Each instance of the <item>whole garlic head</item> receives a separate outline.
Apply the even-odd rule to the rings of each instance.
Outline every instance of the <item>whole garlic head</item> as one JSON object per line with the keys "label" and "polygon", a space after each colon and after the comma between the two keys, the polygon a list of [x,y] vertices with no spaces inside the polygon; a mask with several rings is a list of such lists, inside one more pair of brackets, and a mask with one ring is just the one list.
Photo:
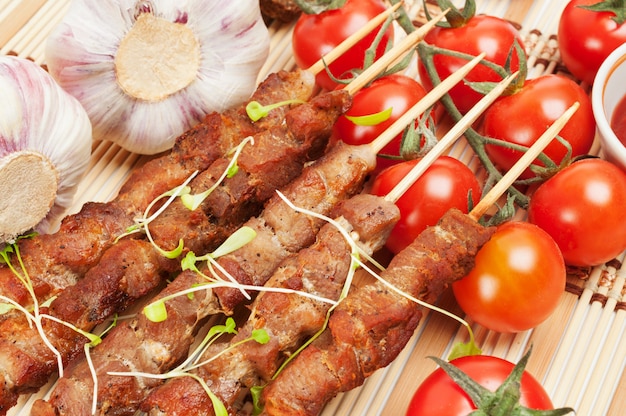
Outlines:
{"label": "whole garlic head", "polygon": [[90,117],[94,131],[94,139],[111,140],[127,150],[142,154],[156,154],[172,147],[175,138],[202,120],[208,112],[219,112],[247,100],[256,86],[258,74],[269,53],[269,33],[262,19],[258,0],[156,0],[148,1],[126,0],[74,0],[67,14],[48,39],[46,47],[46,63],[51,74],[62,87],[82,103]]}
{"label": "whole garlic head", "polygon": [[32,61],[12,56],[0,56],[0,242],[11,241],[21,234],[34,229],[42,233],[51,232],[59,219],[71,204],[79,182],[87,168],[91,154],[92,132],[88,116],[78,101],[63,90],[46,71]]}

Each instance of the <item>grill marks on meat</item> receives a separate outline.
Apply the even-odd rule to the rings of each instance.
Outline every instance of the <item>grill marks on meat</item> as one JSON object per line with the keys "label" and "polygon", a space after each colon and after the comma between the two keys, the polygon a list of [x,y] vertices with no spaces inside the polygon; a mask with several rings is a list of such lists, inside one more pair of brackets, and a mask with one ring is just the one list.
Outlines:
{"label": "grill marks on meat", "polygon": [[[196,170],[203,171],[215,160],[240,142],[243,138],[264,130],[270,126],[281,122],[288,107],[273,110],[267,117],[255,123],[248,118],[243,105],[225,112],[208,114],[204,121],[179,137],[171,151],[165,155],[151,160],[135,171],[123,186],[115,200],[105,203],[86,203],[79,213],[67,216],[62,222],[58,232],[25,240],[19,240],[20,252],[39,299],[44,300],[81,279],[85,272],[97,263],[105,250],[110,247],[117,236],[123,233],[156,197],[180,184]],[[309,100],[313,92],[314,77],[305,71],[281,72],[271,75],[259,86],[251,99],[268,104],[290,99]],[[8,267],[0,264],[0,293],[24,305],[30,304],[31,300],[26,290]]]}
{"label": "grill marks on meat", "polygon": [[[334,120],[347,109],[351,101],[350,95],[344,91],[336,91],[315,97],[309,102],[292,109],[285,118],[285,123],[255,136],[255,146],[245,146],[241,154],[238,173],[218,187],[202,204],[202,212],[189,217],[187,208],[183,208],[187,214],[186,218],[179,215],[182,211],[176,208],[180,201],[167,208],[166,213],[171,208],[178,213],[180,221],[174,223],[172,215],[165,215],[166,221],[158,220],[168,229],[167,240],[177,242],[179,238],[189,238],[187,248],[197,253],[204,253],[215,248],[243,222],[243,213],[254,214],[250,207],[259,212],[265,199],[276,193],[272,186],[286,186],[301,171],[311,152],[318,153],[327,142]],[[143,275],[146,283],[144,289],[154,289],[162,279],[161,275],[180,267],[180,261],[164,261],[153,248],[155,255],[147,257],[144,264],[136,263],[126,269],[126,273]],[[99,292],[94,291],[89,295],[79,292],[84,298],[96,300],[88,305],[80,305],[83,317],[93,317],[101,315],[97,308],[104,304],[98,300]],[[122,277],[111,283],[109,296],[114,293],[119,298],[131,297],[126,290],[126,278]],[[88,279],[83,279],[85,289],[91,288],[90,281],[106,280],[107,266],[93,268]],[[210,178],[215,165],[222,167],[224,162],[220,159],[203,173],[198,179]],[[160,240],[164,233],[155,231],[160,228],[158,223],[150,226],[155,240]],[[90,330],[100,322],[83,319],[83,330]],[[128,240],[125,251],[132,251],[134,245],[146,244],[141,240]],[[215,210],[224,203],[228,205],[224,210],[225,218],[215,216]],[[74,287],[68,287],[66,296],[72,296]],[[132,398],[131,394],[114,398],[115,400]],[[113,311],[116,305],[111,305],[109,312]],[[275,168],[279,162],[283,169]],[[113,391],[109,389],[103,395]],[[65,320],[65,316],[58,317]]]}
{"label": "grill marks on meat", "polygon": [[[315,415],[320,413],[326,403],[337,394],[360,386],[369,375],[393,361],[404,347],[412,335],[422,315],[421,307],[386,287],[378,281],[353,291],[334,311],[329,322],[329,327],[322,336],[300,353],[263,392],[264,415]],[[483,227],[461,212],[453,210],[446,214],[437,226],[428,228],[406,249],[396,256],[381,276],[396,287],[418,298],[432,303],[450,284],[466,275],[473,268],[475,253],[491,236],[493,229]]]}
{"label": "grill marks on meat", "polygon": [[[245,298],[237,289],[216,291],[198,291],[191,299],[185,296],[166,301],[168,319],[160,323],[149,322],[142,313],[131,324],[123,323],[112,330],[99,346],[93,349],[92,360],[97,369],[100,389],[98,395],[100,408],[137,409],[155,382],[128,377],[111,376],[106,373],[115,367],[117,371],[139,371],[157,374],[166,372],[187,356],[195,333],[208,316],[222,312],[230,314],[233,308]],[[282,260],[313,243],[323,221],[304,214],[295,213],[278,195],[274,195],[268,202],[262,214],[245,223],[257,232],[256,238],[238,250],[218,259],[219,263],[243,284],[263,285]],[[283,194],[296,205],[327,215],[337,203],[359,192],[367,175],[375,167],[375,157],[367,147],[355,147],[340,143],[321,158],[305,168],[301,176],[282,189]],[[80,361],[61,378],[48,402],[38,401],[33,409],[38,414],[75,414],[77,407],[91,404],[93,384],[85,361]],[[203,277],[191,271],[183,271],[157,297],[161,298],[197,284],[206,283]],[[111,351],[134,351],[134,357],[115,357]]]}
{"label": "grill marks on meat", "polygon": [[[263,385],[267,383],[287,356],[291,354],[307,339],[315,334],[323,326],[330,304],[289,293],[263,292],[255,299],[250,317],[230,343],[215,344],[209,348],[203,359],[216,358],[195,372],[234,414],[236,410],[233,406],[245,395],[250,387]],[[314,244],[285,260],[265,285],[269,286],[300,290],[330,299],[338,299],[350,270],[351,248],[343,235],[332,224],[326,224],[321,229]],[[399,217],[399,212],[395,204],[369,194],[361,194],[339,204],[333,215],[340,217],[336,220],[349,232],[356,232],[365,251],[371,254],[381,248]],[[187,415],[197,415],[212,414],[212,404],[202,387],[193,379],[186,377],[171,380],[153,391],[142,405],[142,409],[150,414]],[[253,330],[264,328],[270,337],[268,344],[248,342],[228,351],[229,346],[250,336]]]}
{"label": "grill marks on meat", "polygon": [[[327,143],[333,123],[326,123],[338,117],[350,104],[350,96],[344,90],[313,98],[310,102],[293,108],[279,128],[272,128],[271,133],[263,132],[256,134],[255,146],[246,146],[242,153],[246,164],[240,163],[238,173],[215,190],[201,206],[207,210],[190,215],[186,208],[187,217],[175,223],[169,222],[166,229],[173,231],[165,235],[170,241],[178,242],[179,238],[188,238],[186,249],[198,249],[199,254],[214,249],[246,219],[242,215],[256,213],[262,209],[263,198],[268,199],[275,190],[270,190],[268,185],[288,183],[301,171],[312,149],[321,148]],[[71,316],[59,314],[58,318],[75,324],[80,323],[80,329],[90,331],[108,315],[120,310],[157,287],[168,273],[180,269],[180,260],[165,260],[152,245],[141,239],[125,240],[123,248],[114,246],[110,249],[119,250],[119,258],[113,257],[110,262],[102,262],[92,268],[79,285],[67,287],[63,294],[63,300],[68,300],[73,307],[57,306],[59,298],[52,303],[51,312],[69,312]],[[225,218],[218,218],[210,212],[217,205],[228,194],[228,207],[224,209]],[[299,117],[313,118],[313,122],[319,129],[306,128],[302,131],[292,130],[306,125]],[[124,256],[142,255],[142,260],[120,265]],[[62,355],[69,354],[76,349],[82,349],[81,342],[75,345],[65,346]],[[222,166],[223,160],[219,159],[202,174],[212,171],[214,166]],[[279,159],[287,167],[281,170],[272,169]],[[2,402],[7,395],[0,396],[0,405],[7,408],[15,404]],[[134,276],[139,277],[140,282],[130,283]],[[323,119],[324,123],[315,123],[314,117]],[[19,392],[21,387],[15,384],[11,389]],[[22,319],[23,325],[27,325],[23,317],[17,315],[16,319]],[[268,179],[273,175],[280,175],[280,178]],[[78,302],[71,300],[79,297],[83,300]],[[262,150],[268,146],[272,151]]]}

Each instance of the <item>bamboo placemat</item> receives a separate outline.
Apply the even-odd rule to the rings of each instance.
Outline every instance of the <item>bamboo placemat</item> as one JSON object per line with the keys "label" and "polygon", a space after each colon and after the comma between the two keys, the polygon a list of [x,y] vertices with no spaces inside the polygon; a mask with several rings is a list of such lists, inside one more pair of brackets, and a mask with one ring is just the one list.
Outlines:
{"label": "bamboo placemat", "polygon": [[[577,415],[623,415],[626,409],[626,377],[623,372],[626,361],[626,301],[625,294],[626,266],[622,267],[621,259],[568,277],[568,287],[557,310],[547,321],[533,330],[517,334],[498,334],[472,324],[477,340],[485,352],[513,361],[519,360],[529,346],[533,344],[533,354],[527,367],[543,384],[557,406],[571,406],[577,410]],[[427,356],[445,357],[451,345],[466,338],[466,332],[456,322],[432,312],[427,312],[407,347],[392,364],[371,376],[361,388],[339,395],[325,408],[324,415],[403,415],[416,387],[436,366]],[[514,23],[524,36],[529,57],[529,78],[548,73],[559,73],[570,76],[560,62],[556,36],[559,16],[567,0],[477,0],[477,12],[503,17]],[[0,0],[0,54],[13,54],[31,59],[45,67],[44,51],[45,39],[67,10],[71,0]],[[95,142],[88,172],[79,186],[78,195],[70,212],[77,212],[86,201],[106,201],[114,197],[132,169],[146,162],[150,157],[131,154],[111,143]],[[272,38],[270,55],[259,76],[259,81],[270,73],[295,67],[291,49],[291,25],[273,22],[269,27]],[[452,155],[476,170],[480,165],[465,142],[461,140],[449,150]],[[10,415],[28,415],[30,401],[47,393],[45,387],[36,396],[23,398],[18,406],[10,411]],[[405,1],[418,24],[425,20],[420,1]],[[450,293],[441,298],[441,305],[454,312],[461,313]],[[435,14],[439,11],[431,1],[428,6]],[[415,68],[409,68],[409,73],[417,77]],[[602,153],[597,144],[592,151]]]}

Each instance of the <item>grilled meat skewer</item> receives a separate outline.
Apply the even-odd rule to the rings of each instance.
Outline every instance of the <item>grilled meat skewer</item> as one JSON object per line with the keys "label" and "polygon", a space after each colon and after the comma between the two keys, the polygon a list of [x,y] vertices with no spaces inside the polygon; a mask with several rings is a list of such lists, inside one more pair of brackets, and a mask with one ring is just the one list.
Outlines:
{"label": "grilled meat skewer", "polygon": [[[280,211],[280,216],[266,208],[263,218],[259,221],[252,221],[249,225],[265,237],[255,239],[238,251],[247,254],[236,258],[220,258],[220,262],[227,271],[241,283],[261,285],[267,280],[281,259],[279,255],[289,255],[289,251],[284,247],[276,246],[276,242],[283,244],[288,243],[288,248],[292,249],[291,254],[295,253],[306,245],[296,246],[303,243],[302,228],[293,226],[302,221],[290,222],[298,216],[287,216],[284,206]],[[365,152],[364,160],[371,160],[363,165],[369,165],[368,172],[373,168],[376,153],[386,141],[395,136],[405,125],[431,105],[466,73],[479,62],[479,57],[465,66],[430,93],[393,126],[383,136],[370,145],[352,149],[342,156],[337,156],[338,164],[325,181],[331,183],[344,175],[350,178],[354,178],[350,166],[359,155],[352,157],[351,152]],[[297,190],[294,195],[288,193],[288,198],[300,206],[324,213],[328,213],[330,201],[324,202],[324,198],[326,183],[321,181],[322,186],[309,189],[310,182],[306,179],[292,187]],[[215,289],[223,311],[228,313],[228,309],[239,303],[242,298],[240,292],[235,289]],[[160,339],[164,335],[153,331],[143,331],[135,330],[134,333],[138,335],[134,341],[125,343],[133,351],[132,345],[136,345],[135,350],[139,350],[142,343],[156,343],[163,346]],[[146,386],[135,383],[132,392],[119,393],[124,389],[114,390],[116,394],[110,400],[122,400],[126,397],[134,397],[143,390],[143,395],[149,390]],[[58,403],[67,402],[58,407],[67,407],[77,410],[69,403],[80,395],[72,393],[73,387],[68,392],[64,393],[59,389],[59,394],[54,396],[54,401]],[[158,357],[153,360],[157,363],[157,368],[147,367],[145,372],[152,373],[161,373],[168,370],[167,364],[171,364],[175,360],[166,363]],[[182,337],[172,340],[173,344],[167,344],[167,348],[160,352],[179,352],[181,344],[185,345],[187,338]],[[176,280],[189,279],[188,285],[183,287],[189,287],[194,283],[202,283],[202,278],[197,276],[188,277],[189,273],[182,273]],[[189,323],[183,319],[180,323],[182,331],[193,332],[199,325],[195,314],[192,327],[185,327]],[[76,387],[78,391],[85,390],[85,383],[90,384],[92,379],[86,378],[83,370],[83,375],[72,381],[83,385]],[[142,365],[150,361],[144,357],[136,360],[117,360],[125,366],[135,366],[140,360]],[[270,252],[275,262],[272,267],[267,266],[272,262],[264,263]],[[309,228],[305,228],[306,232],[311,238],[306,244],[312,243],[316,232],[309,232]],[[309,198],[319,198],[317,205],[310,202]],[[38,409],[45,408],[43,402],[38,402]],[[329,152],[328,156],[334,153],[346,153],[345,149],[340,152]],[[338,173],[339,168],[343,171],[348,170],[345,174]],[[259,232],[270,230],[270,234],[263,234]],[[107,390],[103,392],[105,396],[111,396]],[[108,381],[106,385],[112,385],[113,381]],[[118,407],[127,408],[123,403]],[[312,222],[307,217],[305,223]],[[274,234],[270,227],[278,231]],[[183,360],[185,356],[180,356],[178,360]],[[134,371],[141,371],[141,368],[135,368]],[[254,248],[259,241],[259,248]],[[261,267],[255,272],[255,267]],[[231,293],[226,297],[224,293]],[[108,401],[105,407],[109,408]],[[99,375],[104,372],[98,371]],[[272,206],[271,201],[268,207]],[[132,331],[127,332],[132,335]]]}
{"label": "grilled meat skewer", "polygon": [[[250,317],[231,341],[212,345],[204,355],[204,359],[215,357],[211,362],[193,371],[198,376],[205,380],[212,392],[216,394],[231,413],[235,413],[234,407],[247,393],[249,388],[266,384],[284,360],[298,348],[308,338],[314,335],[323,325],[331,304],[304,297],[298,293],[261,292],[254,301]],[[351,248],[343,235],[334,225],[326,224],[321,229],[314,244],[285,260],[264,286],[300,290],[329,299],[338,300],[351,268]],[[361,194],[341,203],[334,213],[338,216],[336,220],[347,232],[356,234],[358,244],[370,255],[381,248],[399,217],[399,210],[393,202],[368,194]],[[153,390],[142,404],[142,410],[151,415],[199,415],[212,414],[213,407],[206,393],[197,381],[188,377],[170,379],[163,385]],[[249,342],[228,350],[229,346],[250,336],[252,331],[261,328],[266,329],[270,341],[266,344]]]}
{"label": "grilled meat skewer", "polygon": [[[331,316],[328,329],[316,340],[299,354],[263,391],[264,415],[318,415],[328,401],[340,392],[347,391],[359,386],[375,371],[391,363],[407,343],[421,319],[422,307],[378,281],[355,289],[339,305]],[[490,237],[495,229],[482,227],[476,221],[457,210],[451,210],[445,215],[437,226],[427,228],[411,245],[394,257],[381,277],[402,291],[432,304],[450,284],[466,275],[472,269],[476,252]]]}
{"label": "grilled meat skewer", "polygon": [[[121,323],[108,334],[100,345],[93,349],[91,358],[96,368],[101,389],[98,394],[99,409],[119,408],[119,414],[124,414],[125,409],[137,408],[155,381],[137,380],[133,377],[109,376],[108,371],[143,371],[157,374],[167,371],[187,356],[194,335],[206,317],[218,313],[230,314],[244,296],[236,289],[216,290],[196,293],[192,299],[182,296],[167,301],[168,317],[164,322],[156,323],[149,321],[142,313],[130,323]],[[218,263],[232,275],[245,284],[262,285],[282,260],[312,243],[323,221],[295,212],[277,195],[270,199],[262,214],[249,220],[246,225],[254,229],[257,235],[253,240],[239,249],[218,259]],[[366,148],[337,144],[336,149],[304,169],[302,176],[283,189],[283,193],[292,201],[317,212],[328,213],[337,202],[357,193],[361,190],[365,178],[375,165],[375,156]],[[51,396],[48,406],[56,406],[55,411],[61,414],[68,408],[68,414],[80,415],[87,408],[90,412],[93,383],[86,362],[80,361],[60,380]],[[203,277],[192,271],[184,271],[156,297],[160,298],[197,284],[207,283]],[[43,412],[44,403],[38,402],[33,409],[45,414],[55,414]],[[159,345],[157,350],[147,347]]]}
{"label": "grilled meat skewer", "polygon": [[[175,224],[167,224],[169,241],[178,241],[179,237],[191,237],[187,249],[213,249],[244,221],[243,214],[253,215],[255,209],[260,210],[263,202],[274,193],[273,187],[288,183],[298,174],[309,157],[320,153],[327,141],[334,120],[349,106],[351,98],[346,91],[335,91],[315,97],[309,102],[296,107],[285,116],[285,122],[257,134],[255,145],[245,147],[240,156],[238,173],[227,180],[203,202],[202,207],[223,206],[224,198],[231,205],[224,213],[237,217],[230,222],[224,218],[216,219],[211,213],[200,210],[187,212],[187,216]],[[180,267],[180,260],[169,260],[159,255],[155,247],[140,239],[130,239],[111,248],[119,250],[119,258],[113,258],[113,264],[99,263],[78,283],[65,289],[52,303],[48,309],[49,314],[89,332],[111,314],[122,309],[157,286],[170,271]],[[0,324],[0,354],[3,359],[0,365],[0,385],[3,389],[0,399],[0,412],[14,405],[18,395],[38,389],[51,374],[55,366],[55,357],[42,341],[35,328],[30,328],[24,316],[19,316]],[[81,352],[87,338],[63,333],[71,342],[56,335],[60,324],[46,322],[50,330],[47,335],[51,343],[58,349],[65,360],[69,360]],[[203,174],[216,167],[223,170],[224,162],[220,157]],[[41,371],[26,371],[29,367]],[[19,333],[15,327],[23,328]]]}
{"label": "grilled meat skewer", "polygon": [[[91,202],[85,203],[80,212],[66,217],[62,222],[59,230],[55,233],[18,241],[22,259],[28,272],[39,301],[47,299],[81,279],[86,272],[98,262],[104,251],[112,245],[117,236],[123,233],[157,196],[179,185],[195,171],[204,171],[219,157],[241,142],[243,138],[255,134],[281,122],[289,107],[281,107],[269,113],[267,117],[253,123],[246,113],[244,105],[222,113],[212,113],[207,115],[204,121],[179,137],[170,153],[149,161],[140,168],[136,169],[122,187],[114,200],[105,203]],[[267,104],[293,99],[307,101],[313,93],[314,76],[307,71],[281,72],[269,76],[258,87],[251,99]],[[32,305],[32,301],[26,289],[6,265],[0,265],[0,294],[10,298],[24,306]],[[0,315],[1,319],[9,315]]]}
{"label": "grilled meat skewer", "polygon": [[[318,415],[326,403],[337,394],[360,386],[369,375],[392,362],[408,342],[421,318],[421,307],[377,279],[373,284],[364,286],[350,293],[334,312],[323,335],[301,352],[263,391],[261,399],[264,404],[263,415]],[[485,228],[477,222],[554,138],[577,110],[580,104],[575,103],[560,116],[467,215],[453,209],[447,212],[436,226],[428,228],[419,235],[413,243],[394,257],[388,267],[381,275],[390,285],[415,298],[433,303],[446,287],[467,275],[473,267],[476,253],[495,231],[494,227]]]}

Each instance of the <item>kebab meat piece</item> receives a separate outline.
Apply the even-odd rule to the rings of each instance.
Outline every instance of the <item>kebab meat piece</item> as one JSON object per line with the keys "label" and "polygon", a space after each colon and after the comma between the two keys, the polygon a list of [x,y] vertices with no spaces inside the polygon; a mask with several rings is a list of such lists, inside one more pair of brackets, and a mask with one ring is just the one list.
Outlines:
{"label": "kebab meat piece", "polygon": [[[256,134],[254,146],[245,146],[238,158],[239,171],[233,177],[228,178],[207,197],[201,205],[208,210],[186,211],[186,217],[174,217],[165,213],[160,238],[169,231],[169,241],[176,241],[186,236],[189,249],[215,247],[243,222],[245,214],[253,215],[254,210],[260,210],[263,202],[273,194],[276,187],[287,183],[297,176],[311,155],[319,155],[327,142],[333,122],[351,103],[350,95],[345,91],[332,91],[315,97],[309,102],[296,107],[285,116],[285,122]],[[146,240],[128,239],[112,247],[118,255],[109,256],[93,268],[75,285],[67,287],[46,309],[47,313],[58,319],[72,324],[85,331],[89,331],[111,314],[119,311],[147,292],[157,287],[174,267],[180,267],[180,262],[163,256],[157,248]],[[0,374],[3,390],[0,396],[0,409],[5,410],[14,405],[18,395],[36,390],[46,382],[57,364],[56,356],[41,338],[35,327],[31,327],[24,314],[3,320],[0,326]],[[59,323],[43,319],[44,331],[48,340],[58,351],[63,361],[67,363],[82,351],[87,338]],[[219,158],[205,171],[195,178],[204,184],[222,173],[225,158]],[[213,216],[216,208],[221,210],[230,220]],[[174,209],[180,200],[171,203]]]}
{"label": "kebab meat piece", "polygon": [[[289,107],[278,108],[257,122],[252,122],[245,111],[245,104],[223,113],[210,113],[201,123],[179,137],[170,153],[149,161],[140,168],[136,169],[122,187],[114,200],[105,203],[87,202],[78,213],[65,217],[56,233],[17,240],[24,267],[28,272],[35,292],[40,301],[50,298],[67,286],[75,284],[92,267],[97,264],[105,250],[111,246],[116,238],[134,223],[134,219],[143,214],[149,203],[161,194],[179,185],[195,171],[204,171],[217,159],[239,143],[242,139],[280,123]],[[313,93],[314,77],[309,71],[281,72],[269,75],[260,85],[250,99],[266,104],[287,100],[309,100]],[[24,286],[6,264],[0,266],[0,294],[9,298],[24,306],[32,304],[32,300]]]}
{"label": "kebab meat piece", "polygon": [[411,337],[421,318],[422,310],[410,297],[431,303],[453,282],[466,276],[472,269],[477,251],[490,237],[495,229],[481,226],[477,221],[498,198],[532,162],[558,133],[578,108],[576,103],[562,115],[535,143],[474,208],[468,216],[456,210],[449,210],[436,226],[428,228],[418,236],[414,242],[394,257],[387,268],[381,275],[381,279],[352,291],[335,309],[323,334],[307,347],[270,383],[264,388],[261,399],[265,415],[318,415],[328,401],[338,394],[360,386],[373,372],[390,364],[398,355]]}
{"label": "kebab meat piece", "polygon": [[[321,230],[314,245],[287,259],[267,282],[265,288],[298,288],[301,293],[263,292],[253,302],[251,315],[231,341],[210,345],[202,358],[194,360],[207,363],[201,366],[194,365],[190,372],[201,378],[232,414],[238,413],[237,408],[243,401],[250,388],[267,384],[286,358],[290,356],[318,331],[322,329],[327,315],[331,310],[331,305],[316,299],[302,297],[302,291],[329,299],[338,299],[348,277],[351,264],[350,246],[344,234],[340,233],[334,224],[326,224]],[[397,220],[395,202],[435,159],[456,140],[505,89],[515,77],[511,76],[504,80],[454,126],[400,184],[385,197],[357,196],[344,204],[361,204],[367,216],[345,215],[335,220],[352,236],[356,229],[356,238],[366,254],[371,255],[380,249],[384,244],[389,232]],[[153,390],[142,406],[142,410],[153,415],[213,414],[213,403],[200,383],[190,377],[178,377]],[[251,343],[239,344],[261,327],[269,333],[269,342],[265,344]],[[364,225],[373,227],[369,230],[363,229]],[[376,227],[369,222],[376,220]]]}

